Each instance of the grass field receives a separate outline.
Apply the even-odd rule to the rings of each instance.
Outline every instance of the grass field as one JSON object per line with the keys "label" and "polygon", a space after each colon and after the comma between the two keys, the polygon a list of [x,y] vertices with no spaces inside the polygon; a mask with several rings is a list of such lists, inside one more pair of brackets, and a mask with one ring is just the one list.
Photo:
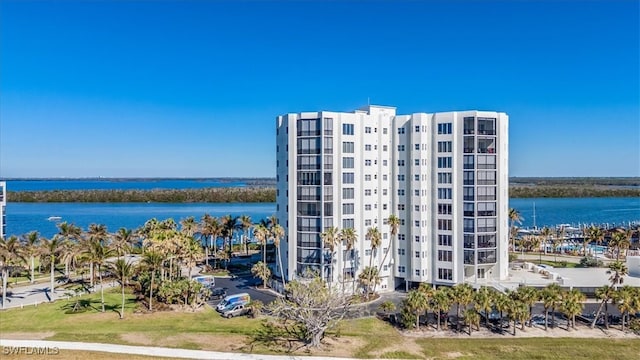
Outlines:
{"label": "grass field", "polygon": [[[99,294],[81,298],[89,305],[86,312],[69,314],[64,311],[74,304],[73,300],[20,309],[16,309],[0,312],[0,334],[8,338],[41,339],[171,347],[204,350],[280,354],[288,352],[286,348],[252,342],[253,336],[262,325],[262,319],[241,318],[225,319],[208,307],[198,312],[181,312],[133,313],[138,306],[131,295],[127,296],[125,320],[120,320],[117,312],[121,298],[117,292],[107,292],[106,296],[107,313],[99,313]],[[459,357],[473,359],[575,359],[579,358],[600,359],[636,359],[640,353],[640,339],[533,338],[504,337],[483,339],[449,338],[424,338],[404,335],[386,323],[374,318],[343,321],[339,327],[328,333],[325,339],[327,344],[311,352],[301,349],[299,344],[293,346],[297,355],[322,355],[363,358],[423,358],[446,359]],[[62,351],[63,358],[120,359],[147,359],[143,357],[74,351]]]}

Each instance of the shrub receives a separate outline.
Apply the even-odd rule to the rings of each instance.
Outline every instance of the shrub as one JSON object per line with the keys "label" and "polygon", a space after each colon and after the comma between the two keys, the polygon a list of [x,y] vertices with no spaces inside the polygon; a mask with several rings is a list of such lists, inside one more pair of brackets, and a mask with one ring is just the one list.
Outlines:
{"label": "shrub", "polygon": [[599,267],[603,266],[603,262],[601,260],[597,260],[593,257],[592,256],[588,256],[583,258],[580,260],[580,267]]}
{"label": "shrub", "polygon": [[509,262],[513,262],[518,259],[518,255],[516,254],[511,253],[510,255],[509,253]]}

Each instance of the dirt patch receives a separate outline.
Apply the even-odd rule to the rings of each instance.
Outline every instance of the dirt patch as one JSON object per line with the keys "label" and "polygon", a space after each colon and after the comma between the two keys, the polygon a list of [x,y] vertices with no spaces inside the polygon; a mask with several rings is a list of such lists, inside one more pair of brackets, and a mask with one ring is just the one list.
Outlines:
{"label": "dirt patch", "polygon": [[406,340],[400,342],[394,343],[392,346],[371,352],[371,356],[378,358],[382,356],[387,353],[399,352],[406,353],[414,355],[419,358],[423,356],[422,351],[422,347],[415,343],[414,339],[405,339]]}
{"label": "dirt patch", "polygon": [[456,358],[464,356],[465,355],[459,352],[450,352],[445,355],[449,358]]}
{"label": "dirt patch", "polygon": [[4,332],[0,335],[3,339],[22,340],[43,340],[55,335],[55,332],[8,332],[8,333]]}

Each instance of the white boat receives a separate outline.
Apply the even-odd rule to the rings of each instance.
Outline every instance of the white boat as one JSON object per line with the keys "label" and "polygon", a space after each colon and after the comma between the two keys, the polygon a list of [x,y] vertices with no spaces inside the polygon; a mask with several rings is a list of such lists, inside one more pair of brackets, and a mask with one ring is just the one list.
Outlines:
{"label": "white boat", "polygon": [[58,221],[62,219],[60,216],[50,216],[50,217],[46,219],[49,221]]}

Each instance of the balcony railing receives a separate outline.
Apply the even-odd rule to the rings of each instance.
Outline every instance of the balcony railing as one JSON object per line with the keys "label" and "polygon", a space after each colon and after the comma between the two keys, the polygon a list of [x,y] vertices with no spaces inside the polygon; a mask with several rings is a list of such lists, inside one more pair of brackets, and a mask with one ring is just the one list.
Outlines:
{"label": "balcony railing", "polygon": [[496,231],[496,227],[495,226],[493,227],[478,227],[478,232],[483,233],[490,232],[494,232]]}
{"label": "balcony railing", "polygon": [[479,257],[478,260],[478,264],[484,264],[495,263],[496,261],[496,257],[494,256],[488,256],[486,257]]}
{"label": "balcony railing", "polygon": [[321,135],[321,131],[319,130],[300,130],[297,132],[297,136],[319,136]]}
{"label": "balcony railing", "polygon": [[469,148],[465,147],[464,149],[464,153],[472,153],[474,152],[474,148],[473,147]]}
{"label": "balcony railing", "polygon": [[496,246],[496,242],[479,242],[478,244],[478,248],[495,248]]}
{"label": "balcony railing", "polygon": [[491,130],[479,129],[478,132],[478,134],[485,135],[495,135],[496,133],[496,131],[495,130]]}
{"label": "balcony railing", "polygon": [[477,216],[496,216],[496,211],[478,211],[477,214]]}

